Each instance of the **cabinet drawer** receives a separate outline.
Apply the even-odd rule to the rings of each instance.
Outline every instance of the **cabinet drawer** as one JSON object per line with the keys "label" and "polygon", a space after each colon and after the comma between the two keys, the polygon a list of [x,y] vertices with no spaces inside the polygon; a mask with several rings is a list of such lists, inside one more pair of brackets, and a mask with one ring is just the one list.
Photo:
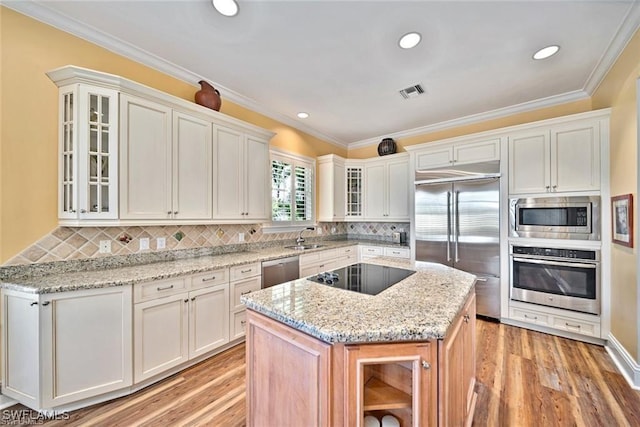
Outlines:
{"label": "cabinet drawer", "polygon": [[245,336],[246,314],[246,310],[243,310],[231,313],[232,318],[230,323],[231,327],[231,341]]}
{"label": "cabinet drawer", "polygon": [[230,269],[230,280],[233,281],[245,278],[261,275],[261,263],[254,263],[252,264],[248,264],[232,267]]}
{"label": "cabinet drawer", "polygon": [[177,279],[159,280],[134,285],[134,303],[146,301],[186,291],[187,285],[185,278],[175,278]]}
{"label": "cabinet drawer", "polygon": [[406,248],[395,248],[385,247],[384,250],[384,255],[389,257],[393,257],[409,259],[410,257],[410,249]]}
{"label": "cabinet drawer", "polygon": [[550,326],[550,316],[542,313],[512,307],[510,310],[510,315],[512,319],[516,320],[520,320],[529,323],[544,325]]}
{"label": "cabinet drawer", "polygon": [[337,257],[337,249],[330,249],[328,250],[324,250],[300,255],[299,260],[300,265],[306,266],[304,265],[316,264],[325,260],[333,259]]}
{"label": "cabinet drawer", "polygon": [[344,247],[335,249],[337,257],[349,256],[357,254],[358,248],[357,246],[347,246],[349,247]]}
{"label": "cabinet drawer", "polygon": [[360,250],[362,256],[383,256],[384,254],[384,247],[380,246],[362,246]]}
{"label": "cabinet drawer", "polygon": [[191,289],[199,289],[205,287],[221,284],[227,283],[229,280],[229,270],[225,268],[204,273],[196,274],[191,277]]}
{"label": "cabinet drawer", "polygon": [[258,277],[254,277],[242,280],[231,283],[231,310],[237,309],[244,308],[244,304],[240,303],[240,297],[243,295],[261,288],[261,276],[256,276]]}
{"label": "cabinet drawer", "polygon": [[565,318],[561,316],[553,316],[553,327],[559,329],[569,332],[596,337],[600,337],[600,324],[594,323],[582,320],[579,321],[574,319],[569,318]]}

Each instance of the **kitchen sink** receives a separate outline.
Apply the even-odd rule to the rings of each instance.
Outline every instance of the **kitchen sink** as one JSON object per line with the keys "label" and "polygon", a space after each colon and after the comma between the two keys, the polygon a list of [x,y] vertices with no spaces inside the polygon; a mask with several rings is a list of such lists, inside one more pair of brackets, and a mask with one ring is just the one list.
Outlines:
{"label": "kitchen sink", "polygon": [[319,248],[324,247],[324,245],[314,244],[308,244],[304,245],[286,246],[285,247],[286,249],[303,250],[311,249],[315,249]]}

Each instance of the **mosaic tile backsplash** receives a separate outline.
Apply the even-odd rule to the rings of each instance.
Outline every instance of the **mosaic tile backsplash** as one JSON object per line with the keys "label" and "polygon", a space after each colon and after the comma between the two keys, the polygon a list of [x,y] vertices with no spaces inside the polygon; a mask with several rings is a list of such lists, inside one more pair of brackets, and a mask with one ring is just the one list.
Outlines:
{"label": "mosaic tile backsplash", "polygon": [[[17,265],[92,258],[117,255],[130,255],[138,253],[190,249],[248,243],[265,243],[291,240],[292,245],[299,232],[275,233],[264,232],[261,224],[244,224],[242,225],[192,225],[113,227],[59,227],[4,264],[5,265]],[[395,231],[409,231],[409,223],[376,223],[360,222],[358,223],[319,223],[318,227],[322,228],[322,235],[307,230],[304,234],[305,239],[317,239],[342,237],[382,240],[391,241],[391,234]],[[100,253],[100,243],[109,242],[110,253]],[[149,249],[140,249],[140,241],[145,238],[149,239]],[[160,249],[157,244],[164,239],[165,247]],[[242,234],[243,242],[239,241]]]}

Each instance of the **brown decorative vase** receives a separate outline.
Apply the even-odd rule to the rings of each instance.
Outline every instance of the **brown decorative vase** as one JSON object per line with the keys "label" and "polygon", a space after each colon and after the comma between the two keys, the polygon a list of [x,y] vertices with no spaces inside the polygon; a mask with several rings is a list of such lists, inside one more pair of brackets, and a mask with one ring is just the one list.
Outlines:
{"label": "brown decorative vase", "polygon": [[195,102],[198,104],[216,111],[219,111],[222,103],[219,91],[212,86],[208,83],[203,80],[198,82],[202,88],[195,93]]}
{"label": "brown decorative vase", "polygon": [[395,141],[391,138],[384,138],[379,144],[377,148],[377,149],[379,156],[382,156],[396,153],[397,146],[396,145]]}

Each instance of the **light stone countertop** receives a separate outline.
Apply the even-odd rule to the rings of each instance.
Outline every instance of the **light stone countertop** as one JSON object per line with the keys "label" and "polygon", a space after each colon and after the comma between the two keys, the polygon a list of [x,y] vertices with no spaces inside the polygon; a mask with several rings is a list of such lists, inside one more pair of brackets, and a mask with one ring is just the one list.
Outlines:
{"label": "light stone countertop", "polygon": [[14,277],[4,278],[0,284],[1,288],[36,294],[42,294],[128,285],[139,283],[188,275],[234,266],[265,261],[324,250],[360,244],[388,246],[394,246],[393,242],[344,240],[329,240],[318,242],[323,247],[304,251],[287,249],[282,246],[265,247],[252,250],[215,255],[209,255],[142,264],[121,266],[107,264],[109,268],[91,269],[84,269],[80,271],[58,271],[64,267],[64,263],[57,263],[48,269],[38,265],[38,274],[28,274],[23,273]]}
{"label": "light stone countertop", "polygon": [[299,279],[241,296],[242,302],[249,308],[328,343],[388,342],[395,341],[421,341],[444,338],[449,327],[464,304],[475,283],[474,275],[438,264],[380,257],[366,262],[414,270],[418,272],[374,296],[335,288],[306,280]]}

